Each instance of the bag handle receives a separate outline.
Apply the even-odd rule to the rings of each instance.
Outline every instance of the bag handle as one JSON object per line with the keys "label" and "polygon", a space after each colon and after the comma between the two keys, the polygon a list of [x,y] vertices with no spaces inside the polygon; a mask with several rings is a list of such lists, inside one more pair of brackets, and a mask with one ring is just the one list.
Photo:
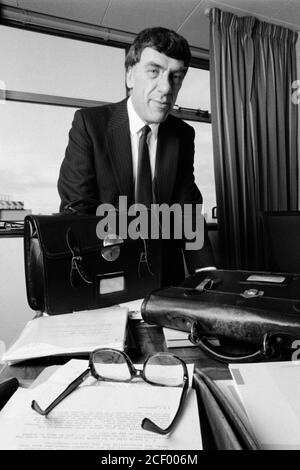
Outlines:
{"label": "bag handle", "polygon": [[256,362],[262,360],[268,360],[280,356],[284,341],[288,339],[292,341],[296,338],[287,333],[279,332],[268,332],[263,335],[262,344],[259,349],[252,353],[243,355],[229,355],[221,352],[215,347],[208,342],[207,337],[201,334],[198,322],[194,322],[192,325],[191,332],[188,339],[211,357],[223,363],[252,362]]}

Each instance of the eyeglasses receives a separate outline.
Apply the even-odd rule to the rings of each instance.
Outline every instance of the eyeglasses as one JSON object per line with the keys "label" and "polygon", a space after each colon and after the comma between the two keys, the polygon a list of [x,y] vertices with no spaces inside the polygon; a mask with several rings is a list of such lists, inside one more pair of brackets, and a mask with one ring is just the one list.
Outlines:
{"label": "eyeglasses", "polygon": [[141,370],[135,368],[132,362],[126,353],[115,349],[101,348],[92,352],[89,359],[89,368],[80,375],[43,411],[35,400],[32,401],[31,407],[40,414],[46,416],[65,398],[77,388],[87,377],[92,376],[100,381],[123,382],[128,382],[136,377],[140,377],[147,383],[158,386],[173,387],[182,387],[181,395],[178,408],[174,418],[171,423],[167,428],[162,428],[148,418],[144,418],[141,424],[143,429],[160,434],[168,434],[173,430],[178,419],[182,411],[188,388],[188,372],[187,367],[184,361],[175,355],[170,353],[157,353],[148,357]]}

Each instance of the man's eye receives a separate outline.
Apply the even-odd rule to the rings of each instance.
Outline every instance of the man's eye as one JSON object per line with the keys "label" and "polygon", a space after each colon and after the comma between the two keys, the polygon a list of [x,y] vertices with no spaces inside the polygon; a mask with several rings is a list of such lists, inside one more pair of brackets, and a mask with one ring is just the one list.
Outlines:
{"label": "man's eye", "polygon": [[159,73],[157,69],[148,69],[148,72],[151,77],[156,77],[158,74]]}

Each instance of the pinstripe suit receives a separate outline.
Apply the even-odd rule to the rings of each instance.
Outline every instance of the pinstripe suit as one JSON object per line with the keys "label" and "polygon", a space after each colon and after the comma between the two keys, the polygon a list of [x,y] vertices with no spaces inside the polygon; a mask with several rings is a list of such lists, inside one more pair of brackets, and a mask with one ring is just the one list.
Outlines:
{"label": "pinstripe suit", "polygon": [[[126,99],[118,103],[76,111],[69,135],[69,141],[61,167],[58,183],[58,189],[61,200],[61,210],[65,204],[78,199],[95,199],[101,203],[109,203],[117,206],[119,195],[125,195],[128,199],[128,206],[134,203],[134,192],[130,135]],[[165,203],[170,205],[174,203],[202,203],[202,196],[194,182],[193,170],[194,150],[194,129],[179,119],[169,115],[166,120],[159,125],[155,173],[153,181],[155,200],[158,204]],[[183,266],[181,250],[181,246],[178,241],[166,242],[163,252],[164,284],[177,284],[183,277]],[[206,233],[204,248],[199,251],[189,252],[186,258],[188,270],[209,265],[214,265],[210,244]]]}

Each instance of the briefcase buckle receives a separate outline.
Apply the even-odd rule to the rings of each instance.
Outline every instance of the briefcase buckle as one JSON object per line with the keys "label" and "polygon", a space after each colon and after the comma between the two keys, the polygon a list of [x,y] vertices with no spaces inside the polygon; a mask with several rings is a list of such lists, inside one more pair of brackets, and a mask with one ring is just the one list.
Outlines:
{"label": "briefcase buckle", "polygon": [[248,289],[241,293],[240,295],[245,298],[249,298],[260,297],[264,295],[264,291],[261,291],[257,289]]}

